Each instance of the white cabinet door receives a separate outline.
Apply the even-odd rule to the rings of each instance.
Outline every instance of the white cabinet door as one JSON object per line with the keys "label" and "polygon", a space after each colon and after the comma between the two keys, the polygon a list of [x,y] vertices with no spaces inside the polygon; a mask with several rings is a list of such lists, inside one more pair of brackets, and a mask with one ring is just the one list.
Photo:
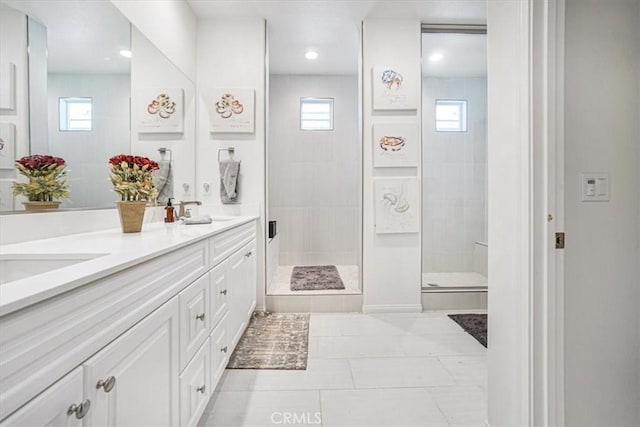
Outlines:
{"label": "white cabinet door", "polygon": [[227,342],[226,325],[228,315],[226,315],[212,333],[209,339],[211,359],[211,375],[212,391],[216,387],[229,361],[230,353],[229,343]]}
{"label": "white cabinet door", "polygon": [[243,295],[244,291],[245,273],[245,252],[241,249],[230,256],[229,261],[228,275],[229,305],[229,313],[227,317],[227,332],[229,347],[231,351],[235,348],[247,324],[247,320],[244,311]]}
{"label": "white cabinet door", "polygon": [[226,261],[220,264],[210,271],[210,277],[211,288],[210,297],[210,309],[211,315],[210,330],[214,329],[228,310],[228,300],[229,296],[228,281],[228,262]]}
{"label": "white cabinet door", "polygon": [[209,400],[213,388],[211,384],[210,369],[210,347],[207,341],[199,350],[193,358],[180,376],[180,426],[185,427],[196,426],[198,421],[204,410]]}
{"label": "white cabinet door", "polygon": [[178,337],[179,309],[178,298],[174,297],[84,363],[84,397],[91,400],[91,409],[84,419],[84,427],[103,426],[123,427],[127,426],[144,427],[178,426],[179,422],[178,362]]}
{"label": "white cabinet door", "polygon": [[78,367],[58,381],[1,423],[0,427],[81,427],[84,413],[92,410],[91,403],[83,400],[82,368]]}
{"label": "white cabinet door", "polygon": [[180,370],[183,370],[207,338],[210,330],[209,325],[209,294],[210,286],[209,284],[210,274],[205,274],[185,289],[179,294],[180,312]]}
{"label": "white cabinet door", "polygon": [[256,241],[254,240],[242,249],[245,254],[245,260],[243,276],[244,281],[243,284],[243,314],[249,319],[250,319],[255,308],[257,287],[256,285],[257,277],[257,267],[256,262],[257,258],[256,249]]}

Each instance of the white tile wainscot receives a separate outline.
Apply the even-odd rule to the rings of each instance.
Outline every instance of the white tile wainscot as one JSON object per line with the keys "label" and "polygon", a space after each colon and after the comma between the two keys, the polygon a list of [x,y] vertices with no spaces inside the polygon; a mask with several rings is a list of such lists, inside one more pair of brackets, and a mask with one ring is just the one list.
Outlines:
{"label": "white tile wainscot", "polygon": [[106,425],[108,419],[122,425],[188,426],[196,424],[208,402],[234,347],[247,325],[256,302],[256,216],[228,218],[206,225],[151,224],[142,233],[124,234],[114,229],[0,246],[0,258],[4,269],[20,267],[19,261],[62,259],[59,268],[0,284],[0,426],[31,426]]}

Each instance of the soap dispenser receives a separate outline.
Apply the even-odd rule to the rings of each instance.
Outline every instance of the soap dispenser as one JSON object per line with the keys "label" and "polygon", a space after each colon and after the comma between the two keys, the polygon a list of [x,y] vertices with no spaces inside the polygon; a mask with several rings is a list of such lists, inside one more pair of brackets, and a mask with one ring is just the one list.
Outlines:
{"label": "soap dispenser", "polygon": [[168,198],[168,200],[167,204],[165,208],[165,215],[164,222],[167,223],[171,223],[175,222],[175,209],[173,206],[171,202],[172,198]]}

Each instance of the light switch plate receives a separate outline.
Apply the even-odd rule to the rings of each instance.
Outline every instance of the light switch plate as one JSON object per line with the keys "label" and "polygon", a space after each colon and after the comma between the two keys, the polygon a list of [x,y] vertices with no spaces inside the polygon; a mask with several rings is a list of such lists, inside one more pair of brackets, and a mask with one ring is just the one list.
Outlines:
{"label": "light switch plate", "polygon": [[610,200],[610,189],[609,174],[605,173],[581,173],[581,200],[584,202],[605,202]]}

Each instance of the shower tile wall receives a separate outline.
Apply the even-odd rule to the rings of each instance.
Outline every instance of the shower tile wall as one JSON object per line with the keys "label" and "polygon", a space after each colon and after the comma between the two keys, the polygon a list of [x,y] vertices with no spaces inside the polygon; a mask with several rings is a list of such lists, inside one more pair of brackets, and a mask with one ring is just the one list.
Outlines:
{"label": "shower tile wall", "polygon": [[[486,241],[487,231],[486,179],[487,175],[487,149],[486,78],[449,78],[427,77],[423,79],[423,264],[423,272],[465,272],[474,270],[473,255],[475,241]],[[463,133],[435,132],[435,99],[467,99],[468,132]]]}
{"label": "shower tile wall", "polygon": [[[358,263],[358,244],[360,189],[360,161],[361,147],[358,139],[357,76],[326,76],[270,75],[270,84],[268,168],[269,166],[268,195],[270,220],[277,220],[280,237],[280,265],[321,264],[353,265]],[[300,131],[299,126],[299,110],[301,97],[334,98],[334,131]]]}

